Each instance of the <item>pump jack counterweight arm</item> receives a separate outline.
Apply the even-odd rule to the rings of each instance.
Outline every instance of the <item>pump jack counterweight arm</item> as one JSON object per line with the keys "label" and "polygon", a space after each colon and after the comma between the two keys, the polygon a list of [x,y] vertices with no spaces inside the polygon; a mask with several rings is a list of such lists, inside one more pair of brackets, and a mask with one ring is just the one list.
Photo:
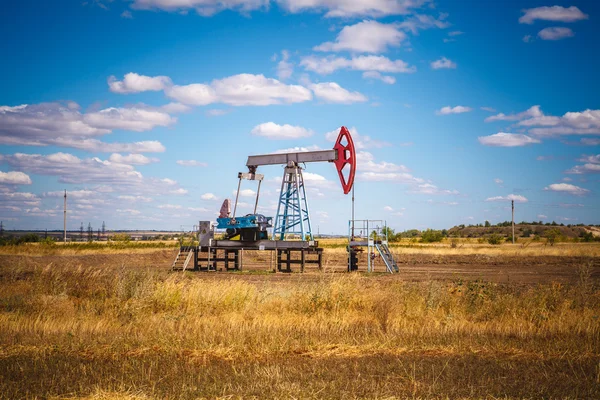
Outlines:
{"label": "pump jack counterweight arm", "polygon": [[299,152],[272,154],[249,156],[246,164],[249,171],[248,175],[255,176],[258,166],[277,165],[297,166],[301,164],[315,162],[331,162],[335,164],[344,193],[348,194],[353,186],[356,168],[356,154],[355,147],[350,132],[346,127],[342,126],[332,150],[326,150],[307,152]]}
{"label": "pump jack counterweight arm", "polygon": [[336,150],[332,149],[333,150],[327,150],[307,152],[273,154],[249,156],[246,164],[249,169],[255,169],[259,166],[270,165],[284,165],[291,161],[296,164],[315,162],[336,162],[338,154]]}

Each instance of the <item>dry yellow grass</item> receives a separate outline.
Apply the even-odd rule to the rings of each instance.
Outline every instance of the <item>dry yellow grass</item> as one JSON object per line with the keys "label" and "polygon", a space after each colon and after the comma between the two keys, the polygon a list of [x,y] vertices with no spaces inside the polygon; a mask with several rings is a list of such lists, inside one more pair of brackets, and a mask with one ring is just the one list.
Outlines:
{"label": "dry yellow grass", "polygon": [[[522,239],[513,245],[512,243],[504,243],[500,245],[492,245],[479,243],[474,239],[458,239],[456,247],[452,247],[450,240],[446,239],[440,243],[412,243],[408,240],[404,240],[398,243],[389,243],[394,254],[418,254],[451,255],[524,256],[567,256],[600,257],[600,243],[596,242],[588,243],[557,243],[551,246],[543,242],[536,242]],[[319,245],[332,252],[346,252],[347,239],[319,239]]]}
{"label": "dry yellow grass", "polygon": [[510,287],[481,282],[431,282],[410,284],[397,281],[374,280],[360,275],[321,274],[317,280],[298,274],[276,284],[268,276],[251,283],[232,275],[230,280],[218,280],[198,274],[163,274],[151,271],[109,270],[94,268],[67,269],[54,266],[30,271],[7,267],[0,276],[0,398],[48,398],[126,399],[227,397],[294,398],[487,397],[600,397],[600,291],[583,265],[579,284],[570,286],[556,284],[532,287]]}

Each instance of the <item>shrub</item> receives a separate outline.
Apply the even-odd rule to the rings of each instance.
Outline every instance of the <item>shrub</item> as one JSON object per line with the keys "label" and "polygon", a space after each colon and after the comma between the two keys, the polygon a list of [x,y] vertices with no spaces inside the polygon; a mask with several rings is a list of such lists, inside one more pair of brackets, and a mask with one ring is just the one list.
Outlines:
{"label": "shrub", "polygon": [[493,235],[489,236],[487,240],[489,244],[494,245],[500,245],[503,239],[503,238],[501,235],[497,234],[491,234]]}
{"label": "shrub", "polygon": [[557,242],[561,240],[562,238],[562,234],[560,230],[556,228],[555,228],[547,230],[544,234],[545,239],[546,238],[548,244],[552,246]]}
{"label": "shrub", "polygon": [[443,235],[441,231],[433,230],[429,229],[423,232],[422,233],[421,238],[421,242],[424,243],[428,243],[441,242],[443,238]]}

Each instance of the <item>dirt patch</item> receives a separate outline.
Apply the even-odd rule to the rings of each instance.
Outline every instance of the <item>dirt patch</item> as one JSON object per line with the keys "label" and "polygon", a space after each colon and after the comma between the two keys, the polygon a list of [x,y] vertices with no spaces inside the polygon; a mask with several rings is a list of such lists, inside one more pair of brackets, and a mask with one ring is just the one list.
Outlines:
{"label": "dirt patch", "polygon": [[[503,283],[517,283],[530,284],[555,282],[566,283],[574,283],[583,278],[600,281],[600,259],[596,257],[538,256],[439,255],[422,254],[405,254],[396,257],[400,273],[390,276],[385,273],[385,267],[382,260],[377,258],[374,262],[376,274],[372,276],[377,279],[405,280],[410,281],[444,280],[479,280]],[[16,267],[25,271],[49,266],[82,268],[113,268],[152,269],[168,273],[173,260],[177,253],[177,249],[163,249],[152,252],[135,252],[120,254],[52,255],[42,256],[0,255],[0,276],[5,271]],[[199,273],[203,278],[228,279],[246,279],[256,281],[286,281],[295,279],[306,280],[319,279],[320,275],[316,266],[307,266],[305,274],[271,274],[272,265],[267,262],[246,264],[243,272],[227,273]],[[324,258],[324,272],[329,273],[344,273],[346,269],[345,252],[329,252],[325,249]],[[366,272],[366,256],[359,259],[359,272]],[[293,268],[299,272],[299,265]]]}

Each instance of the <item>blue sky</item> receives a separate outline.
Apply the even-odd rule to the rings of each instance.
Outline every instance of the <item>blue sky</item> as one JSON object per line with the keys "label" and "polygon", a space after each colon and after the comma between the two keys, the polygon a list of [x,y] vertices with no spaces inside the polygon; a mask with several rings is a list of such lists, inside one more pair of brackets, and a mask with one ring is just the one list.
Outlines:
{"label": "blue sky", "polygon": [[[516,220],[600,224],[599,202],[600,142],[600,58],[598,50],[600,3],[593,1],[550,1],[304,0],[115,0],[111,1],[25,1],[5,3],[1,16],[0,111],[0,218],[8,229],[62,229],[62,189],[70,191],[68,229],[77,229],[82,222],[98,229],[104,220],[109,229],[189,229],[200,220],[214,219],[224,198],[231,198],[248,155],[290,150],[332,149],[332,140],[341,125],[350,128],[359,147],[356,186],[356,217],[386,220],[395,230],[433,228],[510,219],[510,199],[516,200]],[[314,228],[322,233],[344,233],[350,216],[350,196],[344,196],[333,164],[307,164],[306,181]],[[274,166],[260,168],[267,180],[261,192],[260,212],[274,217],[282,168]],[[242,212],[249,212],[255,186],[245,181]]]}

